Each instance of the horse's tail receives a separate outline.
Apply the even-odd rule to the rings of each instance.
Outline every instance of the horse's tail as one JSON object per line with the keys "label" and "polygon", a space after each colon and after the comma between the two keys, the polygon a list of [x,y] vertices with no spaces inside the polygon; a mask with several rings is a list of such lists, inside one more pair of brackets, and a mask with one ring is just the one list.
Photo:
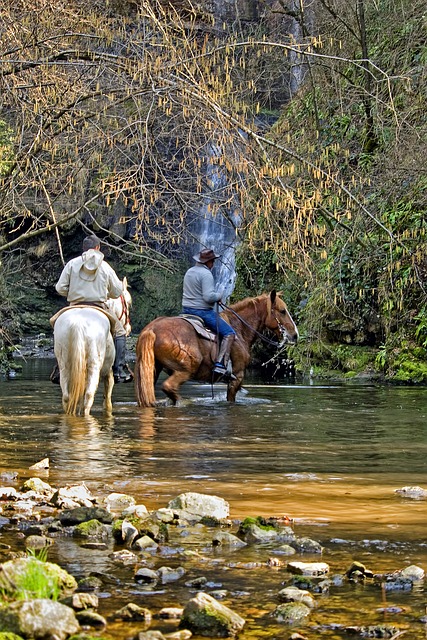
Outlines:
{"label": "horse's tail", "polygon": [[83,327],[80,325],[73,325],[68,336],[68,400],[64,409],[66,414],[72,415],[76,415],[83,402],[87,384],[87,357],[85,343],[85,338],[83,334]]}
{"label": "horse's tail", "polygon": [[144,407],[155,406],[156,401],[155,396],[155,387],[154,383],[155,367],[154,345],[156,338],[154,331],[148,330],[142,332],[139,338],[136,351],[135,382],[135,389],[137,402],[140,407]]}

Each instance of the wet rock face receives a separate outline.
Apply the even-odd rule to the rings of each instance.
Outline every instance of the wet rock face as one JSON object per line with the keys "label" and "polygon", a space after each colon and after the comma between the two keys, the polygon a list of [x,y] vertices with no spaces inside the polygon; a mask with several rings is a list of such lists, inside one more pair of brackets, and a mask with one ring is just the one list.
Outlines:
{"label": "wet rock face", "polygon": [[[205,0],[202,4],[206,9],[210,13],[215,17],[217,21],[224,21],[232,24],[237,19],[244,22],[253,22],[258,20],[260,12],[260,4],[259,0]],[[263,4],[274,4],[271,1]]]}

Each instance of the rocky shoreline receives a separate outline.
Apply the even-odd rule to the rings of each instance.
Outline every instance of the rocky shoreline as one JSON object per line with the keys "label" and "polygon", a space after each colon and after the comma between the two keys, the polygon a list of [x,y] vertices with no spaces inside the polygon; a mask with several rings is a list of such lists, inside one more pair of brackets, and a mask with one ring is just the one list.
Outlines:
{"label": "rocky shoreline", "polygon": [[[220,497],[199,493],[180,494],[163,507],[150,511],[128,494],[114,493],[102,497],[92,495],[85,483],[54,488],[39,477],[48,466],[49,460],[43,460],[31,469],[33,476],[22,483],[15,473],[1,474],[0,501],[0,640],[40,639],[65,640],[128,638],[134,640],[186,640],[190,638],[229,637],[259,638],[260,629],[253,625],[254,609],[259,606],[264,638],[310,638],[316,626],[312,616],[323,608],[331,591],[340,592],[359,585],[371,589],[379,605],[383,593],[406,594],[424,587],[424,570],[417,565],[407,565],[387,573],[378,573],[356,560],[339,572],[331,572],[326,551],[320,542],[298,534],[298,526],[288,518],[252,517],[241,521],[231,520],[229,504]],[[57,564],[47,560],[63,540],[72,540],[83,554],[102,553],[121,576],[90,571],[77,576],[63,568],[59,550]],[[323,626],[322,631],[359,637],[396,638],[404,632],[422,633],[427,617],[412,615],[412,622],[353,625],[333,621]],[[225,568],[228,575],[245,571],[261,583],[266,572],[280,572],[280,585],[267,606],[262,607],[253,592],[230,592],[216,579]],[[404,487],[395,493],[406,498],[425,499],[427,492],[420,487]],[[26,599],[17,598],[17,593],[35,572],[38,584],[28,589]],[[120,593],[121,606],[111,609],[105,594],[106,589]],[[173,593],[178,586],[187,599],[177,607]],[[146,605],[154,593],[161,604],[155,607]],[[241,560],[248,549],[257,560]],[[48,592],[40,589],[48,584]]]}

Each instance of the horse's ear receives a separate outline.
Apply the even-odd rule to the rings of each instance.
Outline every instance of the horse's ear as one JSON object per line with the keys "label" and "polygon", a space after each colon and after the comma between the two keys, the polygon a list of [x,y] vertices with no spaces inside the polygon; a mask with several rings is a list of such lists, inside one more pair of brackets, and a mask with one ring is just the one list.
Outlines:
{"label": "horse's ear", "polygon": [[125,276],[123,279],[123,285],[124,289],[127,289],[128,287],[127,277]]}
{"label": "horse's ear", "polygon": [[276,294],[276,290],[273,289],[270,294],[270,299],[272,306],[274,303],[276,298],[277,292]]}

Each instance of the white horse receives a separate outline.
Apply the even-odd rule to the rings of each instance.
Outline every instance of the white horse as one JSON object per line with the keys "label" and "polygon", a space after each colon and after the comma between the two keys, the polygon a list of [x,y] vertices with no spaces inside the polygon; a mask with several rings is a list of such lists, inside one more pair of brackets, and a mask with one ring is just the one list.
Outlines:
{"label": "white horse", "polygon": [[[79,306],[65,308],[54,321],[54,350],[59,367],[63,409],[66,414],[89,416],[99,383],[103,380],[104,388],[104,408],[106,412],[112,413],[112,393],[114,382],[112,368],[115,357],[115,350],[109,317],[99,308]],[[116,315],[126,331],[130,333],[129,311],[131,297],[127,289],[126,277],[123,281],[124,293],[116,300],[109,300],[107,305]]]}
{"label": "white horse", "polygon": [[115,354],[114,343],[110,328],[110,320],[101,310],[94,307],[77,307],[68,309],[57,318],[54,327],[54,350],[59,366],[63,408],[66,414],[75,415],[79,414],[89,416],[100,380],[104,381],[104,407],[107,412],[112,412],[112,392],[114,381],[112,370]]}

